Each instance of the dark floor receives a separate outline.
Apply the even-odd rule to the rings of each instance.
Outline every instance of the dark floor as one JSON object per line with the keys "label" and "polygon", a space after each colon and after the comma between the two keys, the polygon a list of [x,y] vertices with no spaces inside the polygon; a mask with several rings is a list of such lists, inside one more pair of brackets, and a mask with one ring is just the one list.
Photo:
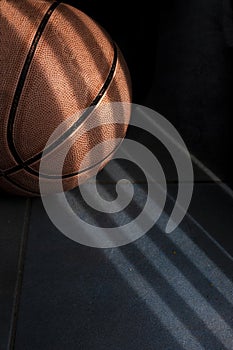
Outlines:
{"label": "dark floor", "polygon": [[[164,229],[176,197],[177,179],[160,145],[154,144],[155,154],[159,153],[169,186],[165,210],[157,223],[144,236],[133,243],[118,248],[100,249],[88,247],[74,242],[58,231],[48,218],[40,199],[28,199],[0,195],[0,350],[212,350],[233,350],[233,191],[230,151],[232,147],[232,110],[233,64],[231,27],[227,27],[227,42],[225,41],[222,20],[224,14],[227,23],[232,22],[231,14],[223,12],[221,0],[156,1],[159,10],[155,13],[151,2],[135,5],[134,11],[125,8],[122,0],[113,10],[110,5],[108,17],[99,2],[80,1],[81,7],[102,24],[117,42],[124,53],[132,73],[134,92],[134,102],[153,108],[173,123],[188,144],[188,148],[198,159],[193,158],[195,170],[195,181],[193,197],[187,214],[179,227],[172,234],[165,234]],[[144,205],[146,196],[146,184],[136,175],[134,183],[134,201],[126,211],[106,218],[86,206],[77,190],[72,191],[69,196],[78,214],[95,225],[125,223]],[[99,188],[102,192],[114,193],[114,184],[104,182]],[[66,1],[77,5],[76,0]]]}
{"label": "dark floor", "polygon": [[[0,223],[1,227],[0,302],[1,315],[0,320],[1,338],[0,349],[30,350],[101,349],[141,349],[146,350],[153,349],[190,350],[194,349],[229,350],[233,349],[233,253],[232,224],[233,192],[223,183],[214,183],[202,170],[195,168],[196,179],[193,198],[188,213],[180,226],[172,234],[165,234],[164,229],[176,195],[177,185],[170,179],[169,194],[165,209],[160,219],[147,234],[135,242],[118,248],[100,249],[88,247],[74,242],[58,231],[48,218],[40,199],[30,199],[2,197],[0,201],[1,209]],[[69,194],[79,215],[98,226],[106,222],[106,218],[88,209],[82,200],[79,192],[75,190]],[[134,183],[135,192],[133,208],[110,218],[114,224],[127,222],[134,208],[141,207],[145,201],[146,191],[144,184]],[[100,191],[113,192],[114,184],[100,184]]]}

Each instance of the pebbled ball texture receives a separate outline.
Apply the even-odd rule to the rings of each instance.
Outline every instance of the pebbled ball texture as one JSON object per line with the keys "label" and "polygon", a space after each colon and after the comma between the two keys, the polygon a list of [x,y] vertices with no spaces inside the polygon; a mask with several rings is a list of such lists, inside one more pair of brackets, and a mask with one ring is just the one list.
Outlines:
{"label": "pebbled ball texture", "polygon": [[[57,1],[23,0],[0,0],[0,113],[0,189],[17,195],[34,196],[40,195],[39,182],[39,170],[42,153],[45,148],[49,166],[41,177],[47,194],[57,192],[55,160],[69,142],[69,150],[64,161],[63,172],[63,187],[65,191],[72,189],[85,181],[105,166],[118,146],[120,140],[125,137],[130,117],[130,107],[122,107],[117,112],[122,114],[122,122],[115,123],[115,110],[110,107],[112,102],[125,102],[130,106],[131,96],[131,84],[129,70],[120,50],[103,28],[85,13],[69,5]],[[107,140],[112,140],[101,147],[95,156],[91,156],[83,162],[84,157],[95,146]],[[62,122],[64,127],[56,132],[50,145],[46,145],[50,137]],[[90,127],[98,118],[98,126],[87,131]],[[74,137],[78,129],[78,136]]]}

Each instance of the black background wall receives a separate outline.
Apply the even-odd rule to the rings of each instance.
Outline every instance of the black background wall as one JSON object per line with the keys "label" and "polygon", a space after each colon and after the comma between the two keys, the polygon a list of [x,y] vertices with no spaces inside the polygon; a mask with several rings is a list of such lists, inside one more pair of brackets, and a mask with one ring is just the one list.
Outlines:
{"label": "black background wall", "polygon": [[133,84],[133,102],[147,106],[154,109],[165,117],[177,128],[191,152],[222,179],[232,185],[231,155],[232,145],[233,81],[233,39],[233,32],[232,28],[233,18],[230,0],[163,0],[152,2],[146,0],[142,2],[127,4],[123,1],[104,3],[87,0],[77,1],[65,1],[77,7],[85,12],[101,24],[118,44],[123,52],[130,70]]}

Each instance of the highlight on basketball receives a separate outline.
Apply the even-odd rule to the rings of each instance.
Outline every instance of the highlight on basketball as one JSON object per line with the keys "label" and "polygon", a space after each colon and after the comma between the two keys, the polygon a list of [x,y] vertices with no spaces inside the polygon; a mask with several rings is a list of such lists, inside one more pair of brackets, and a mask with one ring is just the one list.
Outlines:
{"label": "highlight on basketball", "polygon": [[[91,176],[93,168],[97,166],[100,170],[107,162],[118,145],[114,144],[109,148],[102,148],[98,160],[89,158],[84,169],[80,169],[80,164],[88,150],[100,142],[115,138],[124,138],[130,117],[130,109],[121,111],[123,120],[121,124],[115,124],[113,115],[108,111],[107,115],[101,112],[101,106],[113,101],[124,102],[131,102],[131,84],[129,70],[120,49],[105,30],[85,13],[71,6],[60,1],[24,0],[7,1],[3,0],[0,4],[1,17],[0,74],[5,77],[1,81],[0,94],[1,98],[0,111],[2,120],[0,128],[1,151],[0,164],[0,188],[6,191],[17,195],[32,196],[39,196],[39,168],[42,154],[51,159],[58,154],[69,140],[76,129],[82,129],[82,135],[74,142],[67,155],[62,172],[64,190],[69,190],[77,186]],[[49,193],[56,192],[56,174],[53,170],[51,162],[51,170],[47,169],[47,173],[41,175]],[[62,134],[57,134],[49,146],[47,142],[50,136],[62,122],[67,122]],[[91,124],[94,118],[99,118],[100,122],[97,128],[85,132],[86,125]],[[78,111],[89,108],[88,112],[80,115]],[[108,125],[104,125],[105,120],[109,121]]]}
{"label": "highlight on basketball", "polygon": [[[0,126],[1,153],[0,162],[0,189],[10,194],[29,197],[40,196],[47,214],[56,227],[69,238],[82,244],[98,248],[106,248],[120,246],[134,241],[146,233],[159,218],[164,208],[167,193],[166,176],[159,161],[151,151],[137,140],[127,139],[128,127],[135,127],[150,134],[161,142],[170,154],[176,167],[179,182],[177,198],[166,226],[166,232],[170,233],[179,225],[186,213],[191,200],[193,187],[193,170],[190,155],[184,142],[174,126],[157,112],[132,102],[132,84],[128,65],[118,45],[102,26],[82,11],[60,1],[34,0],[19,0],[11,1],[1,0],[0,5],[1,16],[0,41],[1,58],[0,73],[5,78],[1,81],[0,90],[1,103],[0,108],[2,122]],[[135,163],[145,175],[148,185],[147,202],[139,215],[126,225],[109,228],[102,228],[91,225],[79,218],[71,209],[65,193],[77,188],[87,204],[105,215],[124,210],[133,198],[134,191],[133,186],[129,181],[118,181],[112,167],[105,169],[109,162],[117,159],[123,159]],[[107,201],[98,194],[97,177],[103,168],[110,179],[115,181],[117,195],[115,201]]]}

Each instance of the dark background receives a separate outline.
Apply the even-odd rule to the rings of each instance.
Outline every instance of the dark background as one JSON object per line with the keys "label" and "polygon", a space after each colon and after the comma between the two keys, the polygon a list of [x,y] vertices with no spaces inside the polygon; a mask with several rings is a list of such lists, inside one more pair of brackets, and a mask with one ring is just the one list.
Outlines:
{"label": "dark background", "polygon": [[[232,228],[232,197],[226,187],[197,176],[188,213],[178,229],[171,235],[164,234],[164,228],[176,198],[177,184],[172,179],[168,186],[168,198],[161,218],[144,237],[131,244],[116,248],[99,250],[76,243],[66,237],[52,224],[39,198],[32,199],[16,196],[0,196],[0,350],[55,350],[91,350],[139,350],[199,348],[215,350],[232,349],[232,338],[229,330],[232,325]],[[139,4],[120,1],[104,3],[93,0],[65,1],[78,7],[101,24],[118,44],[126,58],[131,74],[133,86],[133,102],[148,106],[162,114],[176,127],[193,153],[223,180],[232,185],[231,154],[232,144],[233,74],[233,16],[229,0],[164,0],[151,2],[145,0]],[[123,225],[143,208],[147,195],[141,175],[136,174],[134,199],[125,210],[108,217],[89,208],[76,189],[69,193],[76,214],[97,226],[111,223],[115,226]],[[143,132],[129,127],[128,135],[149,143],[156,155],[162,155],[160,145],[152,140]],[[100,195],[112,200],[115,194],[115,183],[110,181],[100,182]],[[130,170],[135,174],[135,168],[130,165]],[[192,339],[201,346],[192,343]]]}
{"label": "dark background", "polygon": [[224,181],[232,186],[231,153],[232,146],[233,78],[233,34],[232,25],[233,21],[230,0],[182,0],[178,1],[168,0],[152,2],[146,1],[129,4],[122,0],[108,4],[101,2],[83,1],[64,1],[82,10],[101,24],[121,48],[130,69],[133,86],[133,102],[152,108],[163,115],[177,128],[191,152]]}

